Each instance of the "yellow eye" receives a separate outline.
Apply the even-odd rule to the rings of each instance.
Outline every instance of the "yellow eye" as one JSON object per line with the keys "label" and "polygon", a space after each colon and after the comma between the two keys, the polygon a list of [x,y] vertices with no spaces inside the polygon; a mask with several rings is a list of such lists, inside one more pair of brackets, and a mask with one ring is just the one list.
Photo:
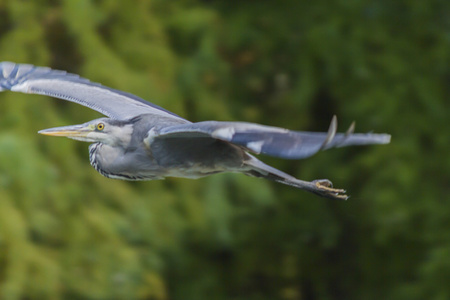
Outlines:
{"label": "yellow eye", "polygon": [[97,130],[102,131],[104,129],[105,125],[103,123],[99,123],[98,125],[97,123]]}

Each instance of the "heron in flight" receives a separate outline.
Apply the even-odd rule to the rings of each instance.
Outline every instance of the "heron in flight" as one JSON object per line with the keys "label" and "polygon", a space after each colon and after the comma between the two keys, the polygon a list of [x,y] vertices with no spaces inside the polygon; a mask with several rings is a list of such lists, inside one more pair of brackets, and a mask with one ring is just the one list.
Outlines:
{"label": "heron in flight", "polygon": [[332,120],[328,132],[302,132],[244,122],[231,122],[209,121],[193,123],[165,109],[131,94],[110,88],[66,72],[43,67],[7,62],[0,62],[0,91],[8,90],[25,93],[46,95],[74,102],[100,112],[108,117],[94,120],[81,124],[41,130],[40,134],[65,137],[91,143],[89,150],[90,164],[105,177],[126,180],[151,180],[175,177],[197,178],[223,172],[237,172],[256,177],[264,178],[311,192],[321,196],[333,199],[348,199],[345,190],[333,188],[332,183],[326,179],[303,181],[265,164],[249,153],[261,154],[287,159],[303,159],[325,149],[354,145],[385,144],[390,143],[390,134],[365,134],[353,133],[354,128],[353,124],[346,133],[336,133],[337,127],[336,116]]}

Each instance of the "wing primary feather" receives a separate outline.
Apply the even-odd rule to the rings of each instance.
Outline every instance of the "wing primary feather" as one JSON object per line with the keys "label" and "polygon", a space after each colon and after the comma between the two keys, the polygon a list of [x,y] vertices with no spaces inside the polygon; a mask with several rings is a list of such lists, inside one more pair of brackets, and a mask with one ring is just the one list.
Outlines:
{"label": "wing primary feather", "polygon": [[336,141],[337,142],[330,147],[340,147],[344,146],[347,141],[352,135],[354,133],[355,127],[355,121],[353,121],[345,133],[340,140]]}
{"label": "wing primary feather", "polygon": [[337,119],[336,115],[334,115],[331,121],[325,140],[319,150],[326,149],[327,149],[327,147],[333,140],[336,134],[337,130]]}
{"label": "wing primary feather", "polygon": [[337,127],[337,120],[334,116],[327,132],[310,132],[290,131],[285,129],[255,124],[239,122],[228,122],[208,121],[164,127],[160,131],[158,138],[184,138],[189,139],[203,137],[208,137],[228,142],[242,147],[257,154],[263,154],[288,159],[302,159],[313,155],[319,151],[328,149],[334,147],[341,147],[355,145],[384,144],[389,142],[390,136],[386,134],[367,134],[353,133],[354,125],[352,124],[346,133],[336,133]]}
{"label": "wing primary feather", "polygon": [[354,133],[355,129],[355,121],[353,121],[348,129],[345,134],[345,136],[349,136]]}
{"label": "wing primary feather", "polygon": [[187,121],[174,113],[129,93],[113,89],[88,80],[77,75],[58,70],[54,70],[46,67],[36,67],[32,65],[24,64],[17,64],[10,62],[0,62],[0,91],[7,90],[18,92],[40,94],[46,95],[74,102],[100,112],[105,115],[114,119],[130,119],[138,115],[144,114],[148,114]]}

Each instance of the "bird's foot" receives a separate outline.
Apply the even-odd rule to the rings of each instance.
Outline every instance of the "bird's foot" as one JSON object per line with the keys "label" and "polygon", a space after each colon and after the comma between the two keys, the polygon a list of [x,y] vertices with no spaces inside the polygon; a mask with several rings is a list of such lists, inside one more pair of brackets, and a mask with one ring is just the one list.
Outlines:
{"label": "bird's foot", "polygon": [[314,193],[327,198],[334,199],[342,200],[346,200],[349,198],[345,193],[347,192],[343,189],[337,189],[333,188],[333,186],[332,182],[326,179],[318,179],[320,180],[315,180],[311,182],[315,185],[315,188]]}

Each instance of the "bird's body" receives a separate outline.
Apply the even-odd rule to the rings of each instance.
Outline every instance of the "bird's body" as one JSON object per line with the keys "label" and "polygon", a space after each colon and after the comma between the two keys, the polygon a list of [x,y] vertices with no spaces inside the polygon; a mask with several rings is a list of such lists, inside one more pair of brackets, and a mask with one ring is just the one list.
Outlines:
{"label": "bird's body", "polygon": [[[174,177],[197,178],[220,172],[238,170],[242,167],[245,155],[245,151],[241,148],[223,141],[204,137],[192,139],[177,138],[163,139],[156,139],[152,137],[159,129],[158,123],[177,125],[183,122],[176,120],[175,122],[158,120],[149,115],[144,114],[136,117],[126,122],[112,121],[110,125],[114,124],[115,131],[123,131],[122,136],[127,136],[125,140],[116,141],[117,144],[94,143],[89,146],[90,161],[94,168],[106,177],[127,180],[146,180],[161,179],[165,177]],[[97,121],[108,125],[109,120],[101,119]]]}
{"label": "bird's body", "polygon": [[327,133],[309,132],[301,132],[250,123],[209,121],[194,123],[162,108],[130,94],[109,88],[68,73],[41,67],[3,62],[0,66],[0,91],[6,90],[47,95],[77,103],[89,107],[102,113],[109,117],[95,120],[83,124],[42,130],[42,134],[67,137],[92,143],[89,148],[90,162],[97,171],[106,177],[127,180],[150,180],[176,177],[197,178],[221,172],[239,172],[251,176],[260,177],[309,191],[322,196],[335,199],[347,199],[344,190],[332,188],[330,180],[302,181],[265,164],[253,156],[248,152],[261,153],[281,158],[296,159],[308,157],[321,150],[352,145],[381,144],[389,143],[391,137],[386,134],[353,134],[353,126],[345,133],[336,133],[337,124],[335,116]]}

